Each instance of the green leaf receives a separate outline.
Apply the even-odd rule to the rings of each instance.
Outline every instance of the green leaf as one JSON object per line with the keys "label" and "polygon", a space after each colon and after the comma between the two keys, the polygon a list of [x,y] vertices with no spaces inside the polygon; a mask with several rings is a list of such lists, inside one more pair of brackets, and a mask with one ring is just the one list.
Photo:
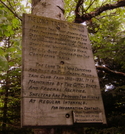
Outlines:
{"label": "green leaf", "polygon": [[9,37],[10,36],[10,32],[6,31],[4,33],[6,37]]}
{"label": "green leaf", "polygon": [[4,52],[0,47],[0,56],[4,56]]}
{"label": "green leaf", "polygon": [[12,30],[12,26],[10,25],[8,25],[7,28],[8,31]]}
{"label": "green leaf", "polygon": [[19,23],[19,20],[15,18],[12,20],[12,25],[15,29],[18,25]]}
{"label": "green leaf", "polygon": [[0,56],[0,71],[7,71],[8,67],[8,63],[5,57],[4,56]]}

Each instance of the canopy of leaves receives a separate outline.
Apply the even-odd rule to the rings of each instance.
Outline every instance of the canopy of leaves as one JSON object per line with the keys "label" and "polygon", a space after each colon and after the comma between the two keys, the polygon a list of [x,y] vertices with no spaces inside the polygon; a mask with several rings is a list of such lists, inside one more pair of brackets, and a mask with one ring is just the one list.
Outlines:
{"label": "canopy of leaves", "polygon": [[[99,129],[93,128],[86,128],[86,133],[90,134],[111,133],[117,133],[122,134],[124,129],[125,119],[125,96],[125,57],[124,59],[125,53],[125,7],[122,7],[111,10],[109,10],[105,11],[89,20],[85,21],[88,28],[89,35],[91,42],[93,50],[95,62],[96,67],[97,66],[100,83],[101,88],[104,102],[107,119],[108,126],[106,128],[104,127]],[[113,4],[118,1],[110,0],[84,0],[82,5],[80,5],[79,9],[79,13],[81,16],[85,14],[91,13],[91,14],[99,8],[107,4]],[[75,17],[75,5],[77,4],[78,0],[72,0],[72,8],[70,8],[70,14],[66,14],[68,21],[73,21]],[[66,3],[65,7],[67,8],[69,13],[69,8]],[[70,1],[68,0],[64,0],[68,3]]]}
{"label": "canopy of leaves", "polygon": [[10,133],[8,134],[15,133],[19,133],[23,134],[23,129],[20,129],[20,99],[21,81],[21,32],[21,19],[22,13],[26,12],[26,7],[24,5],[21,0],[10,0],[12,1],[7,0],[4,0],[0,1],[0,133]]}

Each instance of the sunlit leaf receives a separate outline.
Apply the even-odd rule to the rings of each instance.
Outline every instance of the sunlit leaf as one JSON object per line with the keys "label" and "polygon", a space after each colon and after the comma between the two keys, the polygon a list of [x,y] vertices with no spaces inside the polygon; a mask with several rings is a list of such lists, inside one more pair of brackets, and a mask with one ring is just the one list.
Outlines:
{"label": "sunlit leaf", "polygon": [[0,71],[6,71],[8,68],[8,63],[5,57],[4,56],[0,56]]}

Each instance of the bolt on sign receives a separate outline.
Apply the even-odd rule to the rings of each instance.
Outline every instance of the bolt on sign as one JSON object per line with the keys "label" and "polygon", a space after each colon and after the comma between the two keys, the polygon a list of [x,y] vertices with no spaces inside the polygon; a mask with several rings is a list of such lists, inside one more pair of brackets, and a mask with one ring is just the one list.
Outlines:
{"label": "bolt on sign", "polygon": [[93,57],[91,46],[88,36],[87,27],[81,24],[75,24],[44,17],[40,17],[33,15],[23,14],[23,35],[22,48],[23,52],[22,65],[22,109],[21,107],[22,126],[36,126],[67,125],[71,125],[81,123],[97,123],[106,124],[105,116],[98,79]]}

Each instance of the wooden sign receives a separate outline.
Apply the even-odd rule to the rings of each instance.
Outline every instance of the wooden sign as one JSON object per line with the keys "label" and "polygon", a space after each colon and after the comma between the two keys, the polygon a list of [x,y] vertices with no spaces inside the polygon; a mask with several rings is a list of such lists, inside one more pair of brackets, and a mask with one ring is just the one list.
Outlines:
{"label": "wooden sign", "polygon": [[61,125],[72,125],[75,123],[101,123],[105,124],[106,122],[102,99],[96,70],[93,58],[93,56],[86,26],[79,24],[70,23],[56,20],[48,18],[31,15],[24,14],[23,19],[23,34],[22,49],[23,53],[22,64],[22,112],[22,126],[38,126]]}

